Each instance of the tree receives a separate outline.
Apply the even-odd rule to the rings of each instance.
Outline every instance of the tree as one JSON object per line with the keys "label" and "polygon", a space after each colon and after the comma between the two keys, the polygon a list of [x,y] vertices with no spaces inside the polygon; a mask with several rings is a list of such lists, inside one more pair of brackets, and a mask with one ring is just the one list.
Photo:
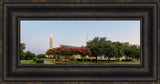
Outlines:
{"label": "tree", "polygon": [[117,57],[117,53],[118,53],[116,50],[116,49],[115,45],[111,44],[113,43],[109,41],[106,41],[104,47],[104,49],[103,49],[105,57],[108,57],[108,61],[110,61],[110,58],[113,57]]}
{"label": "tree", "polygon": [[46,50],[48,51],[44,54],[49,55],[53,55],[53,51],[55,50],[51,49],[48,49],[50,50]]}
{"label": "tree", "polygon": [[87,47],[91,50],[92,56],[96,57],[96,63],[97,61],[97,56],[102,55],[104,55],[104,50],[103,52],[104,45],[103,45],[106,40],[106,38],[105,37],[99,38],[100,37],[95,37],[95,38],[87,43]]}
{"label": "tree", "polygon": [[88,48],[83,47],[78,50],[80,50],[80,54],[82,57],[83,63],[84,61],[85,56],[90,55],[88,56],[92,55],[90,49]]}
{"label": "tree", "polygon": [[27,51],[26,54],[26,59],[31,59],[35,58],[35,54],[29,51]]}
{"label": "tree", "polygon": [[37,57],[38,58],[40,59],[45,58],[45,54],[38,54]]}
{"label": "tree", "polygon": [[123,52],[126,57],[126,62],[127,60],[127,59],[133,56],[133,52],[131,46],[127,41],[125,44],[124,42],[124,47]]}
{"label": "tree", "polygon": [[119,41],[117,42],[113,42],[114,47],[115,46],[117,53],[116,57],[119,58],[123,56],[124,55],[123,51],[124,45],[123,47],[123,43],[120,43]]}
{"label": "tree", "polygon": [[20,57],[21,61],[23,59],[25,59],[26,53],[24,52],[25,46],[24,42],[23,44],[22,42],[20,45]]}
{"label": "tree", "polygon": [[137,50],[136,48],[135,57],[137,60],[138,62],[138,58],[140,58],[141,53],[140,52],[140,48],[138,48]]}
{"label": "tree", "polygon": [[136,45],[132,45],[130,46],[132,53],[131,57],[134,58],[136,58],[138,62],[138,58],[140,58],[140,46]]}
{"label": "tree", "polygon": [[62,45],[59,47],[58,47],[54,50],[54,54],[59,55],[65,56],[65,60],[67,61],[70,57],[72,54],[73,56],[73,50],[69,48]]}
{"label": "tree", "polygon": [[124,47],[125,45],[124,49],[124,53],[127,58],[125,59],[132,58],[136,58],[138,62],[138,58],[140,57],[140,46],[136,45],[129,45],[129,43],[124,43]]}

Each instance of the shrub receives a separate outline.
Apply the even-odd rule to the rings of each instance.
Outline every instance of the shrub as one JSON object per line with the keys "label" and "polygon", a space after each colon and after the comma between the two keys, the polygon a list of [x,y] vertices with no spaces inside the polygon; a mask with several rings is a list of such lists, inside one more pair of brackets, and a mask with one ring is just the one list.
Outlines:
{"label": "shrub", "polygon": [[87,58],[83,61],[90,61],[92,60]]}
{"label": "shrub", "polygon": [[60,63],[64,64],[64,63],[56,61],[53,63],[58,64],[62,64]]}
{"label": "shrub", "polygon": [[36,59],[36,63],[44,63],[44,60],[42,59]]}
{"label": "shrub", "polygon": [[31,59],[35,58],[35,54],[29,51],[27,51],[26,54],[26,58],[27,60],[31,60]]}
{"label": "shrub", "polygon": [[[90,61],[92,60],[87,58],[85,59],[84,60],[85,61]],[[82,62],[83,60],[82,59],[78,59],[76,60]]]}
{"label": "shrub", "polygon": [[76,60],[82,62],[82,59],[78,59]]}
{"label": "shrub", "polygon": [[120,61],[133,61],[130,59],[123,59]]}
{"label": "shrub", "polygon": [[92,59],[92,61],[96,61],[96,59]]}
{"label": "shrub", "polygon": [[45,55],[43,54],[39,54],[38,53],[37,58],[41,58],[39,59],[44,58],[45,58]]}
{"label": "shrub", "polygon": [[36,61],[37,58],[35,57],[34,56],[33,61]]}

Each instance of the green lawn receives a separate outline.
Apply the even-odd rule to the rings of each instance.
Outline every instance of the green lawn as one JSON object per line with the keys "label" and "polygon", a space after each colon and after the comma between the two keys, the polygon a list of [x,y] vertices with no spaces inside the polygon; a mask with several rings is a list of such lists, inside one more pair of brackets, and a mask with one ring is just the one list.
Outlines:
{"label": "green lawn", "polygon": [[[94,64],[97,62],[95,61],[90,61],[86,62],[76,61],[68,62],[70,61],[61,61],[60,63],[60,61],[46,60],[46,61],[56,64]],[[106,61],[98,61],[98,63],[107,63],[105,64],[110,63],[125,63],[134,62],[132,63],[136,62],[140,62],[136,60],[131,60],[133,61],[127,61],[129,62],[123,61],[124,62],[120,61],[122,62],[118,61],[108,61],[110,62]],[[44,64],[42,63],[36,63],[35,61],[31,60],[20,60],[20,64]]]}
{"label": "green lawn", "polygon": [[44,64],[42,63],[36,63],[35,61],[31,60],[20,60],[20,64]]}
{"label": "green lawn", "polygon": [[[49,62],[57,64],[95,64],[97,62],[95,61],[82,62],[78,61],[77,62],[75,61],[71,62],[67,61],[63,61],[59,62],[60,61],[47,60]],[[106,61],[98,61],[98,63],[127,63],[131,62],[129,63],[134,62],[132,63],[136,62],[140,62],[139,61],[133,60],[131,61],[127,61],[129,62],[123,61],[108,61],[110,62]]]}

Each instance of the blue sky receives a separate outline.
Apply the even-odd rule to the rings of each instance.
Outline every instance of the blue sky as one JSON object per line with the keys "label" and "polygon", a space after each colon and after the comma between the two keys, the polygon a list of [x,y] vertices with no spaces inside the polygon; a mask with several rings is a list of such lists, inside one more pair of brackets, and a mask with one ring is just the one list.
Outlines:
{"label": "blue sky", "polygon": [[52,24],[53,36],[53,46],[54,48],[59,47],[60,44],[76,46],[85,46],[86,44],[86,32],[88,35],[88,40],[92,40],[95,37],[107,37],[107,39],[113,41],[128,42],[131,44],[135,44],[140,45],[140,20],[21,20],[20,23],[20,29],[21,33],[20,38],[20,43],[24,43],[26,44],[26,48],[25,51],[30,51],[36,54],[44,54],[49,48],[50,36],[51,30],[51,26]]}

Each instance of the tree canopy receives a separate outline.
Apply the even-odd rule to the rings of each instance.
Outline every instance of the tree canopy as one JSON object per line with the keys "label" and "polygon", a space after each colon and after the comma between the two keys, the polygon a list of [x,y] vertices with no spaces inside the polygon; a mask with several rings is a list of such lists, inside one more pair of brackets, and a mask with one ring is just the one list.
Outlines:
{"label": "tree canopy", "polygon": [[25,47],[25,45],[26,44],[22,43],[20,45],[20,59],[25,59],[25,55],[26,55],[24,51]]}
{"label": "tree canopy", "polygon": [[24,53],[25,45],[24,43],[20,43],[20,59],[22,60],[23,59],[28,60],[29,59],[33,59],[35,56],[35,54],[29,51],[25,52]]}
{"label": "tree canopy", "polygon": [[137,45],[132,45],[127,42],[123,43],[124,42],[120,42],[116,41],[118,42],[113,42],[109,40],[108,41],[106,37],[100,37],[102,38],[98,37],[95,37],[95,38],[87,43],[87,47],[91,50],[92,56],[96,57],[96,61],[97,60],[97,56],[105,55],[103,56],[108,57],[109,61],[111,57],[114,57],[119,58],[123,56],[126,56],[128,58],[130,57],[135,58],[139,58],[140,56],[140,47]]}

